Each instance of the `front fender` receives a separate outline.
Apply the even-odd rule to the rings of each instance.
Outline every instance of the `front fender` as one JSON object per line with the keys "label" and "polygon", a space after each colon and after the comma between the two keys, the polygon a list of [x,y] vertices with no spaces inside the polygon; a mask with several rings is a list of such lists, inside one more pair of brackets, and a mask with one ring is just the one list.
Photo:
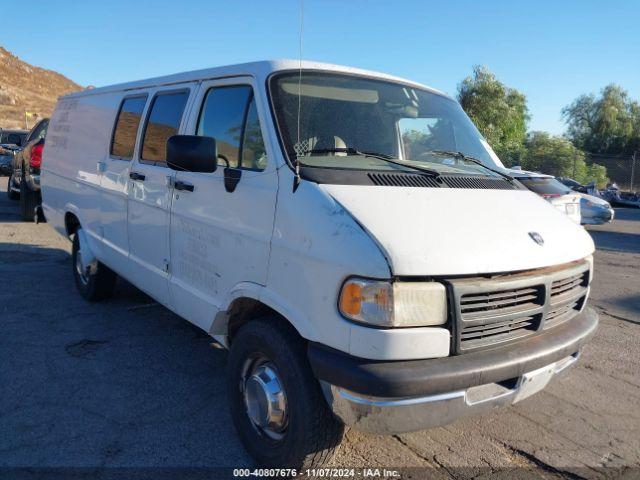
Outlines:
{"label": "front fender", "polygon": [[227,312],[235,301],[241,298],[249,298],[260,302],[272,309],[289,321],[302,337],[309,340],[314,340],[318,337],[315,329],[304,314],[290,304],[286,299],[262,285],[250,282],[241,282],[232,288],[221,305],[220,310],[213,320],[209,332],[214,338],[222,343],[226,346],[226,337],[228,334],[228,325],[229,317]]}

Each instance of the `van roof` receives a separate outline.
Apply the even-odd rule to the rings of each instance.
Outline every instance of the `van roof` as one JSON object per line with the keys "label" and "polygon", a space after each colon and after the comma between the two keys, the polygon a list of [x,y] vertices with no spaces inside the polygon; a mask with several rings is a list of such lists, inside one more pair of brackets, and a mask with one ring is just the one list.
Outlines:
{"label": "van roof", "polygon": [[284,60],[271,60],[216,67],[191,71],[102,87],[87,89],[65,95],[60,98],[70,98],[119,91],[123,91],[167,85],[192,81],[196,81],[223,77],[244,76],[253,76],[259,81],[265,81],[270,74],[282,71],[303,69],[310,70],[318,70],[341,73],[345,73],[365,76],[377,79],[393,81],[402,83],[419,88],[450,98],[449,96],[440,91],[412,81],[382,73],[345,66],[311,61],[283,59]]}

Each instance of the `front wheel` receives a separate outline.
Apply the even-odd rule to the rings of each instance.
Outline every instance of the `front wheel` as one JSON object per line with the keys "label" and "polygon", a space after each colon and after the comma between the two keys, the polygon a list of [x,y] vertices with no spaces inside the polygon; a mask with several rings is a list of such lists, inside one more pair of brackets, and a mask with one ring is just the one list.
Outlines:
{"label": "front wheel", "polygon": [[73,240],[72,255],[72,261],[74,278],[77,289],[84,299],[91,302],[106,299],[113,295],[117,275],[110,269],[98,261],[96,266],[93,270],[83,263],[82,254],[78,233],[76,233]]}
{"label": "front wheel", "polygon": [[313,375],[307,359],[305,343],[288,323],[276,316],[251,321],[243,326],[235,336],[231,348],[227,373],[227,382],[231,413],[236,429],[244,446],[260,467],[305,469],[323,466],[332,458],[343,437],[344,427],[329,409],[317,381]]}

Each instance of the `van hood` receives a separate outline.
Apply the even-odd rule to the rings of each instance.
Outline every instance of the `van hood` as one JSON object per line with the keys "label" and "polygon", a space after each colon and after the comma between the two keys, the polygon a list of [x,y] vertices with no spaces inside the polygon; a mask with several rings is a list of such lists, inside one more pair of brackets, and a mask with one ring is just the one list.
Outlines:
{"label": "van hood", "polygon": [[[571,262],[591,255],[594,250],[593,240],[586,231],[537,195],[526,190],[491,190],[339,185],[319,185],[347,210],[378,243],[389,262],[394,275],[419,276],[483,274],[532,269]],[[545,241],[540,246],[532,237],[539,236]]]}

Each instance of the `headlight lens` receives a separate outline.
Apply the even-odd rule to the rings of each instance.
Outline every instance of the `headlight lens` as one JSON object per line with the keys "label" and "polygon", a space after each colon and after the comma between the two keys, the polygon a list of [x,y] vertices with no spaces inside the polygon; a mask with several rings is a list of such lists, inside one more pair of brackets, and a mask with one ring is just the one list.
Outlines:
{"label": "headlight lens", "polygon": [[443,325],[446,321],[447,313],[446,291],[443,284],[436,282],[391,282],[355,278],[346,281],[340,293],[339,306],[340,313],[347,318],[359,322],[384,327],[405,327]]}

